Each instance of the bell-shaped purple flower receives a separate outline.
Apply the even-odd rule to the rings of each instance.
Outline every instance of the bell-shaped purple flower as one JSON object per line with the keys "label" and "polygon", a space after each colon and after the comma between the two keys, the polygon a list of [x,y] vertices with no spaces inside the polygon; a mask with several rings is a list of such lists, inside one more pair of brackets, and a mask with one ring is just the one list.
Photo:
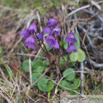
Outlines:
{"label": "bell-shaped purple flower", "polygon": [[66,37],[65,42],[66,42],[74,44],[76,41],[77,43],[77,41],[73,33],[72,32]]}
{"label": "bell-shaped purple flower", "polygon": [[52,34],[52,29],[48,26],[46,26],[43,31],[43,33]]}
{"label": "bell-shaped purple flower", "polygon": [[37,33],[37,28],[35,23],[32,23],[29,27],[28,29],[29,31]]}
{"label": "bell-shaped purple flower", "polygon": [[29,31],[27,29],[22,31],[21,30],[20,35],[22,35],[24,39],[28,38],[29,36]]}
{"label": "bell-shaped purple flower", "polygon": [[60,48],[57,40],[55,40],[55,42],[50,44],[49,46],[50,48],[59,49]]}
{"label": "bell-shaped purple flower", "polygon": [[56,26],[58,21],[54,20],[56,19],[50,18],[48,22],[48,26]]}
{"label": "bell-shaped purple flower", "polygon": [[37,35],[37,36],[39,40],[43,41],[43,32],[42,32]]}
{"label": "bell-shaped purple flower", "polygon": [[35,49],[35,46],[34,46],[36,43],[34,38],[33,35],[31,35],[23,42],[27,43],[24,45],[27,46],[29,48]]}
{"label": "bell-shaped purple flower", "polygon": [[55,42],[55,38],[51,35],[49,35],[46,39],[46,43],[51,44],[53,44]]}
{"label": "bell-shaped purple flower", "polygon": [[57,33],[57,36],[60,36],[60,30],[59,26],[57,26],[53,29],[53,33],[54,31],[56,35]]}
{"label": "bell-shaped purple flower", "polygon": [[28,47],[28,48],[35,49],[35,47],[33,43],[28,43],[24,45]]}
{"label": "bell-shaped purple flower", "polygon": [[55,38],[51,35],[49,35],[46,39],[46,43],[48,43],[50,48],[59,49],[59,45],[57,40],[55,40]]}
{"label": "bell-shaped purple flower", "polygon": [[74,46],[75,45],[71,43],[67,49],[66,51],[69,53],[73,52],[77,52],[77,48]]}

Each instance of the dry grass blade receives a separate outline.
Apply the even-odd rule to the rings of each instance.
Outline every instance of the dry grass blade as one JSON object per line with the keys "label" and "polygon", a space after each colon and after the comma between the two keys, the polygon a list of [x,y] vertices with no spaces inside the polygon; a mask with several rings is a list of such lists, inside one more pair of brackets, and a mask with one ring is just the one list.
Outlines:
{"label": "dry grass blade", "polygon": [[75,23],[74,23],[70,29],[70,32],[74,29],[78,22],[80,18],[78,18]]}

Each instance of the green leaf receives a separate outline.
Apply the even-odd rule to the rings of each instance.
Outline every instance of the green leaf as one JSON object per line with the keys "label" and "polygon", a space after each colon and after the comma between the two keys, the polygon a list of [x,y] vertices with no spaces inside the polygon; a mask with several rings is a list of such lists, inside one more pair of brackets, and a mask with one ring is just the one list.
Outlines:
{"label": "green leaf", "polygon": [[0,46],[0,55],[2,52],[2,48]]}
{"label": "green leaf", "polygon": [[[65,76],[65,77],[68,81],[72,81],[75,77],[75,71],[72,69],[67,69],[63,72],[63,76]],[[68,74],[68,75],[67,76],[67,74]]]}
{"label": "green leaf", "polygon": [[52,48],[49,47],[49,43],[48,45],[47,43],[46,48],[48,51],[52,49]]}
{"label": "green leaf", "polygon": [[12,87],[8,84],[0,81],[0,84],[10,87],[11,89],[15,89]]}
{"label": "green leaf", "polygon": [[62,41],[58,44],[62,47],[63,47],[65,42],[63,41]]}
{"label": "green leaf", "polygon": [[48,94],[48,99],[50,99],[51,89],[52,81],[53,73],[51,73],[50,82]]}
{"label": "green leaf", "polygon": [[69,60],[69,67],[71,67],[75,66],[76,62],[73,62]]}
{"label": "green leaf", "polygon": [[65,42],[64,45],[64,46],[65,51],[68,47],[68,43]]}
{"label": "green leaf", "polygon": [[66,42],[65,41],[66,36],[65,38],[64,36],[63,43],[64,46],[63,46],[65,50],[68,48],[68,43]]}
{"label": "green leaf", "polygon": [[[29,60],[25,60],[23,63],[22,67],[25,72],[29,72]],[[33,64],[33,63],[31,60],[31,68]]]}
{"label": "green leaf", "polygon": [[44,69],[43,70],[44,65],[42,61],[40,60],[36,60],[33,64],[33,66],[32,66],[34,70],[35,70],[42,73]]}
{"label": "green leaf", "polygon": [[18,99],[19,103],[23,103],[22,102],[19,97],[18,95]]}
{"label": "green leaf", "polygon": [[79,62],[83,62],[85,59],[85,55],[84,51],[83,51],[80,49],[79,48],[77,54],[78,52],[78,60]]}
{"label": "green leaf", "polygon": [[[68,62],[67,61],[67,54],[66,56],[62,56],[65,58],[63,59],[64,58],[60,57],[60,67],[63,67],[65,64],[65,61]],[[64,62],[64,60],[65,59],[65,60]]]}
{"label": "green leaf", "polygon": [[34,6],[38,7],[39,5],[40,7],[40,2],[35,2]]}
{"label": "green leaf", "polygon": [[[60,66],[62,69],[65,65],[65,63],[62,57],[60,57]],[[69,66],[72,67],[75,65],[75,62],[73,62],[69,60]],[[67,56],[66,54],[65,56],[63,56],[66,62],[67,63],[68,63]]]}
{"label": "green leaf", "polygon": [[74,81],[74,83],[69,85],[68,88],[72,89],[76,89],[80,86],[81,80],[79,79],[74,79],[73,83]]}
{"label": "green leaf", "polygon": [[49,63],[48,58],[47,61],[46,59],[44,63],[45,67],[47,67],[49,66]]}
{"label": "green leaf", "polygon": [[35,67],[35,70],[32,71],[35,72],[42,73],[44,70],[44,68],[40,66],[39,65],[36,69]]}
{"label": "green leaf", "polygon": [[80,47],[80,40],[78,35],[76,34],[73,35],[75,36],[77,40],[76,44],[75,42],[74,44],[78,50]]}
{"label": "green leaf", "polygon": [[3,64],[7,71],[10,78],[12,79],[13,78],[13,74],[12,73],[7,66],[2,59],[2,57],[0,60]]}
{"label": "green leaf", "polygon": [[50,90],[48,89],[52,90],[54,86],[54,83],[52,81],[51,85],[51,89],[50,87],[49,89],[50,81],[48,81],[48,79],[44,77],[39,80],[37,85],[40,90],[46,92],[48,92]]}
{"label": "green leaf", "polygon": [[[60,83],[60,85],[64,86],[64,87],[68,88],[69,84],[70,85],[68,81],[64,80],[63,79]],[[59,86],[61,89],[66,90],[66,89],[60,86]]]}
{"label": "green leaf", "polygon": [[72,52],[70,55],[70,59],[72,62],[76,62],[78,59],[78,52],[74,53],[76,52]]}
{"label": "green leaf", "polygon": [[[47,60],[49,59],[45,60],[44,65],[46,67],[50,66],[49,65],[49,61]],[[51,59],[51,64],[53,61],[53,59]]]}
{"label": "green leaf", "polygon": [[[32,76],[32,83],[33,83],[42,75],[39,73],[33,73]],[[36,86],[36,84],[33,85]]]}

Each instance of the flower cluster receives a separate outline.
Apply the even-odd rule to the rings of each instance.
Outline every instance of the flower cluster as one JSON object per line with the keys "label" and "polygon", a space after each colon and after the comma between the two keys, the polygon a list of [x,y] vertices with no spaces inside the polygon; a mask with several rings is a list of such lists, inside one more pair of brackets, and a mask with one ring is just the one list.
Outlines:
{"label": "flower cluster", "polygon": [[[34,40],[34,38],[33,34],[36,33],[37,33],[37,28],[35,23],[33,23],[26,29],[20,32],[20,36],[21,34],[25,40],[24,42],[26,47],[27,46],[29,48],[35,49],[35,43],[36,45],[35,39],[41,40],[43,43],[44,39],[43,41],[43,36],[45,33],[48,34],[48,35],[45,40],[46,40],[46,43],[49,44],[50,49],[51,48],[58,49],[60,48],[59,45],[58,41],[54,38],[57,36],[60,36],[60,29],[58,25],[57,26],[58,22],[58,21],[52,18],[50,18],[48,22],[48,24],[41,33],[38,34]],[[69,53],[74,52],[78,51],[77,50],[77,49],[74,45],[75,41],[76,43],[77,41],[73,33],[72,32],[66,37],[65,42],[66,42],[70,44],[66,51]]]}
{"label": "flower cluster", "polygon": [[[59,26],[57,26],[58,21],[54,20],[56,19],[50,18],[48,22],[48,24],[41,33],[38,34],[36,38],[42,41],[43,41],[43,36],[45,33],[50,35],[48,37],[47,35],[46,42],[47,43],[48,43],[50,48],[59,49],[59,44],[57,40],[55,39],[54,35],[57,34],[57,36],[60,36],[60,30]],[[35,23],[32,23],[29,27],[28,29],[27,27],[27,29],[20,32],[20,36],[21,34],[25,40],[24,42],[26,47],[27,46],[29,48],[35,49],[35,46],[34,46],[36,43],[34,38],[33,33],[37,33],[37,28]]]}
{"label": "flower cluster", "polygon": [[69,43],[70,44],[66,51],[69,53],[73,52],[77,52],[77,48],[75,47],[74,43],[77,42],[77,41],[73,33],[72,32],[65,38],[65,42]]}
{"label": "flower cluster", "polygon": [[37,28],[35,23],[32,23],[29,27],[28,29],[27,27],[27,29],[20,32],[20,36],[21,34],[25,40],[24,42],[26,47],[27,46],[29,48],[35,49],[35,46],[34,45],[36,44],[35,40],[33,36],[33,33],[37,33]]}
{"label": "flower cluster", "polygon": [[51,18],[50,18],[48,22],[48,24],[41,33],[37,35],[38,39],[42,41],[43,41],[43,34],[45,33],[50,35],[48,36],[47,36],[46,41],[47,45],[48,43],[50,48],[59,49],[59,44],[57,40],[55,39],[54,35],[57,34],[55,35],[60,36],[60,29],[58,25],[57,27],[57,23],[58,23],[55,19]]}

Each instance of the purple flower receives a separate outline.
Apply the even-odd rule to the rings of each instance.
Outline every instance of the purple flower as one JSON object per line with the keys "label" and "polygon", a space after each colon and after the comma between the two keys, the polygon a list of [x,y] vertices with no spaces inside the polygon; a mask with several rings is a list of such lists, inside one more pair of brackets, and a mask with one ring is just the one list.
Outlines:
{"label": "purple flower", "polygon": [[52,34],[52,29],[48,26],[46,26],[43,31],[43,33]]}
{"label": "purple flower", "polygon": [[43,41],[43,32],[42,32],[37,35],[37,36],[39,40]]}
{"label": "purple flower", "polygon": [[33,36],[34,35],[30,35],[24,42],[26,43],[25,47],[26,46],[29,48],[35,49],[34,44],[36,44],[35,40]]}
{"label": "purple flower", "polygon": [[75,45],[71,43],[67,49],[66,51],[69,53],[73,52],[77,52],[77,48],[74,46]]}
{"label": "purple flower", "polygon": [[48,22],[48,26],[56,26],[58,21],[54,20],[56,19],[50,18]]}
{"label": "purple flower", "polygon": [[21,30],[20,35],[22,35],[24,39],[28,38],[29,36],[29,31],[27,29],[22,31]]}
{"label": "purple flower", "polygon": [[28,29],[29,31],[37,33],[37,28],[35,23],[32,23],[29,27]]}
{"label": "purple flower", "polygon": [[24,45],[28,47],[28,48],[35,49],[35,47],[33,43],[28,43]]}
{"label": "purple flower", "polygon": [[60,30],[59,26],[57,26],[53,29],[53,33],[54,31],[56,35],[57,33],[57,36],[60,36]]}
{"label": "purple flower", "polygon": [[55,42],[50,44],[49,46],[50,48],[59,49],[59,45],[57,40],[55,40]]}
{"label": "purple flower", "polygon": [[53,44],[55,42],[55,38],[51,35],[49,35],[46,39],[46,43],[51,44]]}
{"label": "purple flower", "polygon": [[72,32],[66,37],[65,42],[66,42],[74,44],[74,42],[78,42],[77,41],[73,33]]}
{"label": "purple flower", "polygon": [[49,35],[46,39],[46,43],[48,43],[50,48],[59,49],[59,45],[57,40],[55,40],[55,38],[51,35]]}

